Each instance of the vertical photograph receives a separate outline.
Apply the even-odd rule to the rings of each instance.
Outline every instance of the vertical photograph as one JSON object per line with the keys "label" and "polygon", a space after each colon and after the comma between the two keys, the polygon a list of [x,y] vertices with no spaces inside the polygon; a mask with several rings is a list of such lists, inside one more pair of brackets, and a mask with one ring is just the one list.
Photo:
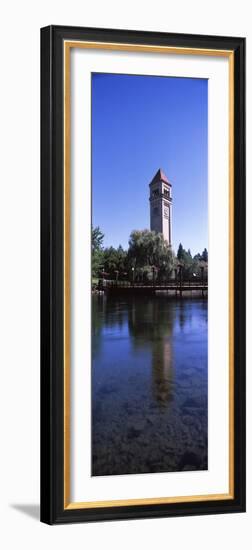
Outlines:
{"label": "vertical photograph", "polygon": [[139,75],[92,73],[92,102],[91,125],[92,152],[92,254],[91,277],[92,322],[91,401],[91,476],[102,476],[207,470],[208,464],[208,85],[208,79]]}

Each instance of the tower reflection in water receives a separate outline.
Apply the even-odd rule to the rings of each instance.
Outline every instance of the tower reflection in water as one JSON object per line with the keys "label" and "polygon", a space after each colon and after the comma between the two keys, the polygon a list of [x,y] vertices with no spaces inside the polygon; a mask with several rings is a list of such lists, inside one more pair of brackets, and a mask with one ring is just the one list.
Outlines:
{"label": "tower reflection in water", "polygon": [[167,472],[195,469],[203,470],[207,468],[207,327],[207,301],[197,300],[173,300],[161,295],[153,297],[109,298],[105,296],[92,296],[92,475],[110,475],[134,473]]}
{"label": "tower reflection in water", "polygon": [[134,349],[137,350],[146,349],[146,344],[149,348],[151,353],[151,366],[152,388],[153,396],[155,400],[161,407],[165,407],[167,403],[173,399],[174,364],[173,361],[173,343],[172,336],[174,321],[174,308],[167,309],[161,295],[155,299],[146,299],[143,305],[140,300],[132,301],[129,311],[129,322],[128,320],[129,331]]}

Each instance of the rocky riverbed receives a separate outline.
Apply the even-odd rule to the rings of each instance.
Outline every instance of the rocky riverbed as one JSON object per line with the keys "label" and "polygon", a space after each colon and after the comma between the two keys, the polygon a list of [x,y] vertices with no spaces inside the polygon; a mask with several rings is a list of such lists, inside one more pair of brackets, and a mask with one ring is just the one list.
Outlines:
{"label": "rocky riverbed", "polygon": [[103,299],[97,298],[95,307],[93,347],[92,397],[92,475],[121,475],[125,474],[203,470],[208,468],[207,448],[207,301],[176,302],[155,298],[143,302],[139,301],[105,303]]}

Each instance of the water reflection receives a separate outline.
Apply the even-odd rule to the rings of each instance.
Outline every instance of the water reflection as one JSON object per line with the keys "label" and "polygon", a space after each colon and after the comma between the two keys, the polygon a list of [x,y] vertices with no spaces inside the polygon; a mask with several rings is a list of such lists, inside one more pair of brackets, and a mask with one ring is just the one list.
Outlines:
{"label": "water reflection", "polygon": [[143,304],[141,300],[134,300],[128,310],[129,320],[128,319],[129,332],[133,346],[137,349],[145,349],[147,341],[150,348],[151,354],[151,367],[153,396],[160,406],[164,406],[172,397],[173,362],[172,347],[172,334],[174,315],[174,309],[162,307],[162,302],[160,296],[155,299],[148,299]]}
{"label": "water reflection", "polygon": [[171,300],[164,296],[148,298],[109,299],[105,296],[93,296],[92,319],[93,328],[92,351],[92,475],[103,475],[186,470],[207,468],[207,302],[203,300]]}

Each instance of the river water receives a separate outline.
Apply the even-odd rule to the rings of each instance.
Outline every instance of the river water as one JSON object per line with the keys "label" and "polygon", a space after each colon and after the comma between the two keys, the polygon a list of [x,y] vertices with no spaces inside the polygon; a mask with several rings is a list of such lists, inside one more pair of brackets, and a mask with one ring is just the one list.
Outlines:
{"label": "river water", "polygon": [[207,299],[173,299],[163,295],[152,297],[111,298],[104,296],[92,295],[92,475],[118,475],[134,473],[167,472],[207,469],[207,306]]}

